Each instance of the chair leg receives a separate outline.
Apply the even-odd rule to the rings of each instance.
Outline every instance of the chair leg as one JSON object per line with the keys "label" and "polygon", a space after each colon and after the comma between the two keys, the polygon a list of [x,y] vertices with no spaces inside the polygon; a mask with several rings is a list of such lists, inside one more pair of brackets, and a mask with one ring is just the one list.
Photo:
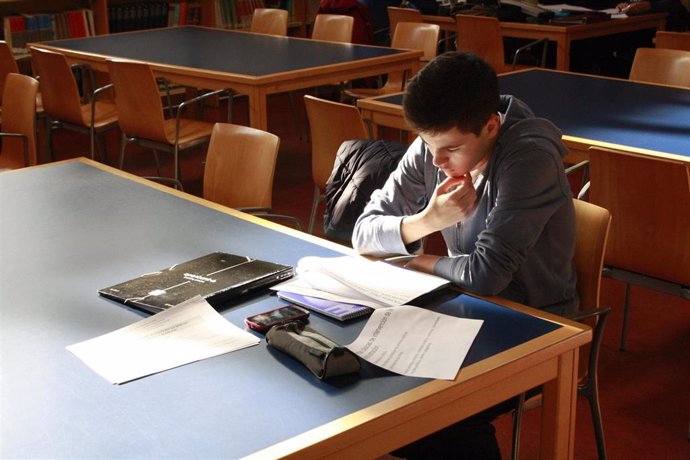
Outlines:
{"label": "chair leg", "polygon": [[[96,141],[96,134],[95,129],[93,125],[92,124],[89,128],[90,147],[91,159],[95,161]],[[101,155],[100,158],[101,162],[103,162],[103,158]]]}
{"label": "chair leg", "polygon": [[179,147],[177,143],[177,141],[174,146],[174,166],[175,170],[174,173],[174,177],[175,181],[179,181],[181,184],[181,172],[179,162]]}
{"label": "chair leg", "polygon": [[628,324],[629,304],[629,300],[631,287],[631,283],[626,283],[626,289],[624,299],[623,319],[622,326],[620,345],[620,350],[624,352],[627,348],[627,330]]}
{"label": "chair leg", "polygon": [[584,394],[588,401],[590,407],[592,420],[595,433],[595,437],[597,445],[599,460],[606,460],[607,458],[601,413],[598,394],[598,389],[596,384],[592,384]]}
{"label": "chair leg", "polygon": [[96,134],[95,137],[96,144],[96,148],[99,152],[100,157],[103,163],[106,164],[109,162],[107,148],[107,144],[104,139],[105,133],[101,133],[101,135]]}
{"label": "chair leg", "polygon": [[127,137],[123,132],[121,136],[120,156],[119,169],[124,170],[124,164],[125,150],[128,143]]}
{"label": "chair leg", "polygon": [[153,149],[152,150],[156,166],[157,174],[157,176],[161,177],[160,165],[159,158],[157,154],[157,150]]}
{"label": "chair leg", "polygon": [[523,415],[525,398],[525,393],[521,393],[518,398],[518,403],[517,401],[516,407],[513,413],[512,449],[511,458],[513,460],[518,460],[519,456],[522,415]]}
{"label": "chair leg", "polygon": [[316,215],[319,203],[321,200],[321,193],[319,187],[315,185],[311,212],[308,227],[308,233],[313,234],[314,224],[315,226]]}
{"label": "chair leg", "polygon": [[52,132],[53,128],[52,123],[49,119],[46,118],[46,144],[50,161],[54,162],[56,159],[52,143]]}

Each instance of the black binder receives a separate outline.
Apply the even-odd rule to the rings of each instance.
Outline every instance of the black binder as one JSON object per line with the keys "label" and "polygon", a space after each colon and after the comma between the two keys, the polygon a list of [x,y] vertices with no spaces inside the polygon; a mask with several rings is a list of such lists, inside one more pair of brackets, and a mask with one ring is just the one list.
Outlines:
{"label": "black binder", "polygon": [[204,297],[210,304],[215,306],[243,293],[262,287],[266,287],[293,276],[293,267],[237,255],[216,252],[163,269],[99,290],[100,295],[151,313],[157,313],[198,295]]}

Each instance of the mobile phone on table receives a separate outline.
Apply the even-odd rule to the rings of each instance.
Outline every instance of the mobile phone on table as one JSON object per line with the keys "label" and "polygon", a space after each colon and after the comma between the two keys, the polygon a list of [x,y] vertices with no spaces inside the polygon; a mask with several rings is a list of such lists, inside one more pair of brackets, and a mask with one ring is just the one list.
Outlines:
{"label": "mobile phone on table", "polygon": [[297,320],[308,320],[309,312],[295,306],[284,306],[279,308],[247,317],[245,320],[245,324],[251,329],[260,332],[265,332],[274,326]]}

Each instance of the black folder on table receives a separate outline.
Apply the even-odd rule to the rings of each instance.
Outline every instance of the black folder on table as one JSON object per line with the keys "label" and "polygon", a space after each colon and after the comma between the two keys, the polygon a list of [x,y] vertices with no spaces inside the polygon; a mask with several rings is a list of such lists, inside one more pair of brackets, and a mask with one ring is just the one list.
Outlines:
{"label": "black folder on table", "polygon": [[219,252],[215,252],[198,258],[181,263],[99,290],[100,295],[148,312],[155,313],[159,312],[199,295],[215,306],[231,298],[257,288],[268,286],[291,277],[294,272],[293,267],[247,257]]}

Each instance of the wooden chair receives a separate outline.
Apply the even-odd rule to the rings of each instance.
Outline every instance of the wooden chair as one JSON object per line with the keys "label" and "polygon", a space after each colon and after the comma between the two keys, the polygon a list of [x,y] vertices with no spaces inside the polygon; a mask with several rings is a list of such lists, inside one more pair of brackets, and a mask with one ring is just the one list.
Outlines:
{"label": "wooden chair", "polygon": [[690,87],[690,51],[672,49],[654,48],[638,48],[635,55],[629,76],[629,80],[669,85]]}
{"label": "wooden chair", "polygon": [[0,155],[0,169],[15,169],[27,166],[37,165],[36,142],[36,96],[38,92],[39,82],[34,78],[16,73],[9,73],[5,78],[2,100],[2,111],[4,118],[1,135],[2,141]]}
{"label": "wooden chair", "polygon": [[[423,23],[422,13],[419,10],[411,8],[405,8],[388,6],[387,11],[389,22],[389,32],[391,39],[394,37],[397,25],[400,22]],[[391,45],[394,49],[396,47]]]}
{"label": "wooden chair", "polygon": [[7,75],[11,73],[20,73],[15,59],[11,49],[6,41],[0,41],[0,106],[2,103],[2,93],[4,88]]}
{"label": "wooden chair", "polygon": [[354,18],[350,16],[331,14],[318,14],[315,18],[311,38],[317,40],[347,43],[351,43],[352,39],[352,34],[354,23]]}
{"label": "wooden chair", "polygon": [[255,8],[253,12],[251,27],[251,32],[263,34],[287,36],[288,14],[287,10],[272,8]]}
{"label": "wooden chair", "polygon": [[624,301],[624,315],[620,347],[625,350],[628,319],[628,305],[631,283],[690,300],[690,167],[686,162],[601,148],[590,148],[590,180],[589,201],[610,210],[614,218],[605,259],[604,275],[624,282],[626,286]]}
{"label": "wooden chair", "polygon": [[504,73],[518,68],[518,59],[521,53],[531,50],[538,44],[542,44],[542,55],[539,63],[540,67],[545,67],[548,39],[542,39],[533,41],[518,48],[513,55],[511,64],[506,64],[503,37],[498,19],[493,17],[476,16],[457,14],[456,19],[456,25],[457,47],[458,51],[471,52],[481,57],[491,65],[497,73]]}
{"label": "wooden chair", "polygon": [[[112,102],[98,99],[101,93],[109,89],[111,85],[107,85],[96,89],[92,92],[86,103],[82,102],[73,72],[65,56],[58,53],[41,49],[29,48],[39,77],[41,97],[44,111],[48,119],[47,128],[47,144],[51,159],[54,158],[52,147],[52,130],[63,128],[90,135],[90,156],[94,160],[97,147],[97,136],[102,133],[117,126],[118,118],[117,110]],[[100,156],[103,161],[107,161],[107,153],[104,143],[100,148]]]}
{"label": "wooden chair", "polygon": [[[354,24],[354,19],[352,16],[333,14],[317,14],[314,23],[311,38],[317,40],[345,43],[351,43]],[[340,81],[320,86],[322,88],[335,87],[339,100],[348,83],[346,81]],[[318,95],[320,89],[315,87],[314,94]],[[290,102],[294,105],[292,98]]]}
{"label": "wooden chair", "polygon": [[369,135],[364,122],[358,109],[354,106],[320,99],[306,94],[304,100],[309,122],[312,138],[312,177],[315,185],[312,205],[308,228],[308,233],[313,233],[317,210],[320,202],[325,200],[325,194],[326,184],[333,168],[337,151],[340,146],[344,141],[354,139],[368,139]]}
{"label": "wooden chair", "polygon": [[249,127],[223,123],[216,123],[211,134],[204,172],[203,193],[204,198],[223,205],[273,220],[289,220],[297,229],[302,230],[298,220],[291,216],[275,214],[271,212],[274,173],[280,140],[276,135]]}
{"label": "wooden chair", "polygon": [[[592,343],[581,346],[578,377],[578,394],[587,398],[593,422],[598,452],[600,460],[607,459],[598,393],[597,369],[600,344],[606,319],[611,308],[600,308],[600,294],[602,267],[612,218],[608,210],[584,201],[574,200],[576,220],[576,238],[574,264],[577,275],[577,289],[580,305],[580,311],[569,318],[587,324],[594,330]],[[541,393],[525,401],[525,394],[521,394],[514,416],[512,459],[517,460],[519,456],[520,433],[522,413],[526,409],[537,407],[541,404]]]}
{"label": "wooden chair", "polygon": [[153,149],[158,168],[157,151],[166,151],[172,154],[174,159],[174,173],[171,179],[177,187],[181,187],[179,160],[179,152],[208,143],[214,123],[185,117],[183,113],[186,107],[200,102],[207,98],[226,93],[225,89],[204,94],[183,102],[178,106],[174,117],[166,119],[157,81],[149,65],[145,63],[122,60],[107,60],[110,77],[115,87],[115,102],[120,117],[119,122],[122,134],[119,168],[123,170],[126,146],[133,143]]}
{"label": "wooden chair", "polygon": [[[288,24],[288,10],[273,8],[256,8],[254,10],[251,28],[252,32],[257,33],[284,36],[287,36]],[[291,107],[296,131],[300,140],[302,137],[299,119],[292,92],[289,92],[289,98]]]}
{"label": "wooden chair", "polygon": [[672,49],[690,51],[690,32],[679,32],[661,31],[657,31],[655,38],[655,48]]}
{"label": "wooden chair", "polygon": [[[440,27],[435,24],[412,23],[408,22],[400,22],[397,26],[391,45],[392,48],[421,50],[425,53],[420,59],[422,65],[432,60],[437,54],[437,42],[440,31]],[[400,92],[404,89],[406,73],[403,71],[389,73],[385,85],[379,88],[365,88],[349,90],[345,91],[345,95],[355,99]],[[408,80],[412,75],[407,75]]]}
{"label": "wooden chair", "polygon": [[[0,107],[2,103],[2,94],[6,78],[9,73],[21,73],[17,63],[10,47],[6,41],[0,41]],[[37,95],[36,106],[36,117],[42,117],[44,113],[40,91]]]}

